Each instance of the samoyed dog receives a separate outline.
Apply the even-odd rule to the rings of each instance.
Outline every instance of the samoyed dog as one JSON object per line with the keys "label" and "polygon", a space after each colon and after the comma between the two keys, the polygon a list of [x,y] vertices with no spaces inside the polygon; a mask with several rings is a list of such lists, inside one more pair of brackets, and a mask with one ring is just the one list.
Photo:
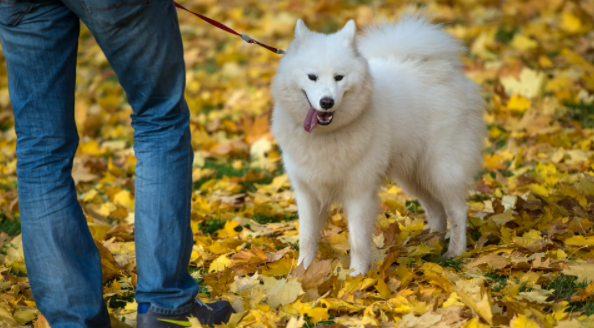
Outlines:
{"label": "samoyed dog", "polygon": [[450,238],[448,251],[442,256],[446,258],[458,256],[466,249],[467,208],[465,199],[470,185],[481,166],[485,127],[482,116],[484,104],[478,93],[479,86],[464,76],[459,54],[464,48],[461,43],[433,24],[422,14],[407,14],[395,22],[385,20],[367,28],[362,35],[357,35],[355,22],[351,19],[338,33],[327,35],[310,31],[301,19],[297,21],[295,37],[281,61],[272,85],[274,104],[271,129],[283,153],[284,166],[295,191],[299,217],[299,261],[307,268],[316,257],[319,239],[332,202],[342,202],[347,215],[349,235],[352,275],[365,274],[372,266],[371,245],[372,231],[380,210],[377,193],[388,178],[392,179],[408,193],[418,199],[426,213],[430,231],[446,232],[448,217],[450,221]]}

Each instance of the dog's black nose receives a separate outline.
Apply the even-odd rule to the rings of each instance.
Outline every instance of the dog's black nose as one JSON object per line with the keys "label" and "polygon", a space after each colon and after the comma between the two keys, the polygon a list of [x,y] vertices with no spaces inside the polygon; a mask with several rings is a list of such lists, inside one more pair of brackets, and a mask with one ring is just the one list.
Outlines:
{"label": "dog's black nose", "polygon": [[332,108],[334,104],[334,100],[331,98],[325,97],[320,100],[320,106],[324,109],[330,109]]}

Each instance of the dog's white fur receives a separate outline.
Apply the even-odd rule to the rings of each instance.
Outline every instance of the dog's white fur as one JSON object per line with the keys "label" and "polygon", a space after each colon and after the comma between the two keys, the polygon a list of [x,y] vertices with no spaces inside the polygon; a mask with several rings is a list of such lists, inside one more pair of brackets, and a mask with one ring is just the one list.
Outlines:
{"label": "dog's white fur", "polygon": [[[407,14],[396,22],[384,21],[368,28],[363,36],[357,36],[355,23],[351,19],[340,32],[329,35],[309,31],[301,19],[297,23],[294,40],[280,63],[272,87],[275,103],[272,119],[272,131],[283,152],[284,165],[295,191],[300,223],[300,262],[306,267],[315,259],[320,235],[326,220],[331,202],[342,202],[347,213],[353,275],[367,272],[371,266],[371,237],[376,217],[380,212],[377,194],[387,177],[395,180],[405,191],[418,198],[426,212],[429,226],[432,231],[444,232],[447,228],[446,217],[450,219],[451,232],[449,248],[444,257],[460,256],[466,248],[466,231],[467,209],[465,199],[469,185],[481,166],[485,127],[483,121],[483,101],[478,93],[478,86],[463,75],[459,53],[464,47],[421,14]],[[321,111],[319,100],[323,97],[334,98],[333,121],[329,126],[317,126],[310,134],[304,130],[303,123],[309,108],[308,98],[312,106]],[[317,81],[310,81],[308,74],[318,75]],[[337,74],[345,75],[342,81],[334,81]]]}

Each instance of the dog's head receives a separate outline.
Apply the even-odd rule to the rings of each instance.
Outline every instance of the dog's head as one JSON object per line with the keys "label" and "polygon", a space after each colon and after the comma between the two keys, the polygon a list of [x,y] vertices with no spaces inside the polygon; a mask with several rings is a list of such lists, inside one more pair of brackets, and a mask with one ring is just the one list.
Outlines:
{"label": "dog's head", "polygon": [[334,130],[349,123],[361,114],[369,97],[371,81],[367,61],[358,53],[355,42],[356,34],[356,25],[352,19],[338,32],[328,35],[310,31],[300,18],[295,29],[295,38],[289,47],[287,52],[281,61],[273,85],[273,95],[276,102],[280,102],[284,110],[297,121],[302,122],[306,131],[310,132],[318,125],[323,126],[323,130]]}

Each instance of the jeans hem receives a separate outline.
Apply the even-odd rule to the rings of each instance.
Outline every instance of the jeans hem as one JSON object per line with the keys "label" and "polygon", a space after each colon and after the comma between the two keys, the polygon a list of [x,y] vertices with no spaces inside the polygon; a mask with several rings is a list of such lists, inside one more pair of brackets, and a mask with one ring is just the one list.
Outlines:
{"label": "jeans hem", "polygon": [[188,312],[192,309],[193,301],[189,301],[178,308],[176,309],[168,309],[159,307],[153,304],[151,304],[150,309],[152,312],[160,314],[171,315],[176,315],[183,314]]}

